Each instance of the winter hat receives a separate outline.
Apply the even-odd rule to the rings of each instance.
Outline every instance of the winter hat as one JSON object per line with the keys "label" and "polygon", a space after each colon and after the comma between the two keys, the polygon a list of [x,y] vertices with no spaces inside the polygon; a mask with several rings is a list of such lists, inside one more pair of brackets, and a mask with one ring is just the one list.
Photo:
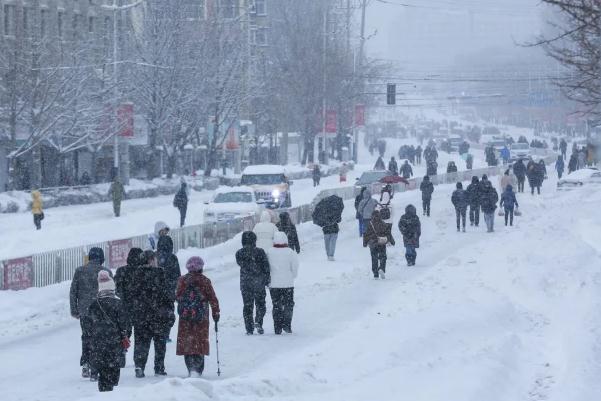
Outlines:
{"label": "winter hat", "polygon": [[462,189],[463,187],[461,182],[457,182],[456,187],[458,189]]}
{"label": "winter hat", "polygon": [[482,176],[482,180],[488,180],[488,178],[486,174],[483,174]]}
{"label": "winter hat", "polygon": [[287,235],[283,232],[279,232],[279,231],[274,233],[274,239],[273,241],[274,245],[288,245],[288,240]]}
{"label": "winter hat", "polygon": [[89,250],[88,256],[88,260],[91,262],[94,261],[102,265],[103,264],[105,260],[104,253],[102,249],[97,247],[94,247]]}
{"label": "winter hat", "polygon": [[115,291],[115,283],[106,270],[103,270],[98,273],[98,290],[99,292],[104,291]]}
{"label": "winter hat", "polygon": [[154,228],[154,232],[156,236],[159,236],[160,231],[165,230],[169,231],[169,226],[168,228],[167,224],[162,221],[157,221],[155,224]]}
{"label": "winter hat", "polygon": [[186,269],[190,272],[202,272],[203,270],[204,265],[204,261],[201,257],[195,256],[190,258],[189,258],[187,262],[186,263]]}
{"label": "winter hat", "polygon": [[138,248],[131,248],[128,254],[127,259],[127,265],[130,266],[139,266],[140,264],[140,256],[143,252],[142,249]]}

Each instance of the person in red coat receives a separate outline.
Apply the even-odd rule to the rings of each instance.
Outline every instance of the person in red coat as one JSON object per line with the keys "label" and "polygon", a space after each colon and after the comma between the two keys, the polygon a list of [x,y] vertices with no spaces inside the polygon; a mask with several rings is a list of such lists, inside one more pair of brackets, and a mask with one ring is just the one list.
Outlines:
{"label": "person in red coat", "polygon": [[191,257],[185,265],[189,273],[179,278],[176,293],[178,304],[179,321],[176,354],[184,356],[190,377],[200,377],[204,369],[204,357],[209,354],[209,304],[211,309],[213,320],[217,325],[220,315],[219,303],[210,280],[203,273],[204,261],[199,257]]}

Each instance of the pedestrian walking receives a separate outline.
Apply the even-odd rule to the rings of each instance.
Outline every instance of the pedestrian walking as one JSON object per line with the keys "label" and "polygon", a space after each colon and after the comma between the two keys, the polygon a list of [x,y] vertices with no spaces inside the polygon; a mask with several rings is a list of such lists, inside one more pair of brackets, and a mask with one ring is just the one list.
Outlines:
{"label": "pedestrian walking", "polygon": [[487,232],[494,232],[494,224],[495,212],[499,198],[498,194],[496,190],[488,179],[484,180],[484,178],[481,182],[481,190],[479,204],[480,202],[481,207],[487,227]]}
{"label": "pedestrian walking", "polygon": [[337,239],[339,231],[339,226],[344,205],[342,198],[335,195],[332,195],[319,201],[315,207],[312,215],[313,223],[321,227],[324,235],[324,239],[326,254],[329,261],[334,261],[335,252]]}
{"label": "pedestrian walking", "polygon": [[456,189],[453,193],[451,199],[453,205],[454,205],[456,213],[456,220],[457,232],[459,232],[461,223],[462,223],[462,228],[464,233],[466,230],[466,219],[467,209],[469,202],[469,197],[466,191],[464,190],[461,182],[456,183]]}
{"label": "pedestrian walking", "polygon": [[135,283],[135,269],[141,265],[143,249],[138,248],[131,248],[127,257],[127,265],[118,268],[115,273],[114,280],[116,287],[116,295],[121,301],[126,318],[127,324],[127,336],[131,338],[133,322],[133,309],[134,299],[132,294]]}
{"label": "pedestrian walking", "polygon": [[392,156],[388,164],[388,170],[391,175],[395,176],[399,175],[398,169],[398,165],[394,157],[395,156]]}
{"label": "pedestrian walking", "polygon": [[339,171],[339,181],[340,183],[344,183],[347,182],[347,176],[350,169],[347,163],[344,162],[340,168]]}
{"label": "pedestrian walking", "polygon": [[119,217],[121,210],[121,204],[126,195],[125,190],[123,185],[120,181],[118,177],[115,177],[113,181],[110,186],[108,195],[112,200],[113,205],[113,209],[115,217]]}
{"label": "pedestrian walking", "polygon": [[180,188],[176,194],[173,201],[173,206],[179,210],[180,216],[180,227],[184,227],[187,211],[188,203],[187,184],[183,181]]}
{"label": "pedestrian walking", "polygon": [[561,180],[565,167],[564,158],[560,155],[559,155],[555,164],[555,169],[557,172],[559,180],[560,178]]}
{"label": "pedestrian walking", "polygon": [[374,199],[372,197],[371,191],[368,189],[366,189],[363,194],[363,197],[360,203],[358,208],[363,224],[364,233],[371,219],[373,211],[375,211],[379,203]]}
{"label": "pedestrian walking", "polygon": [[518,188],[518,192],[524,192],[524,186],[526,175],[527,170],[525,165],[524,164],[522,159],[520,159],[514,164],[513,169],[514,175],[516,176]]}
{"label": "pedestrian walking", "polygon": [[43,207],[43,202],[41,194],[39,190],[35,190],[31,192],[32,199],[31,212],[32,212],[34,224],[37,230],[41,230],[41,223],[44,218]]}
{"label": "pedestrian walking", "polygon": [[503,192],[508,185],[510,185],[514,186],[515,184],[514,175],[512,175],[510,169],[507,169],[501,177],[499,183],[500,187],[500,191]]}
{"label": "pedestrian walking", "polygon": [[470,225],[477,227],[479,226],[480,214],[479,193],[480,195],[480,184],[479,180],[477,176],[473,176],[471,182],[468,186],[466,190],[469,204],[470,212]]}
{"label": "pedestrian walking", "polygon": [[378,171],[386,170],[386,167],[384,162],[382,158],[382,156],[379,156],[374,166],[374,170],[380,170]]}
{"label": "pedestrian walking", "polygon": [[412,177],[413,176],[413,172],[412,167],[406,159],[405,161],[401,167],[400,169],[400,173],[403,178],[408,179]]}
{"label": "pedestrian walking", "polygon": [[572,154],[568,163],[568,174],[570,174],[578,169],[578,162],[577,155],[573,153]]}
{"label": "pedestrian walking", "polygon": [[157,221],[154,226],[154,232],[148,236],[148,245],[149,249],[156,251],[158,242],[161,237],[169,235],[170,229],[167,224],[162,221]]}
{"label": "pedestrian walking", "polygon": [[321,177],[321,173],[320,166],[319,164],[315,164],[312,171],[313,186],[315,187],[319,186]]}
{"label": "pedestrian walking", "polygon": [[392,224],[387,223],[383,221],[380,214],[377,210],[373,212],[371,220],[367,226],[366,231],[363,237],[363,246],[368,247],[369,245],[372,265],[372,272],[375,279],[385,279],[387,255],[386,248],[388,244],[395,245],[395,241],[391,233]]}
{"label": "pedestrian walking", "polygon": [[211,282],[203,273],[204,263],[202,258],[196,256],[190,258],[186,263],[187,273],[178,280],[176,295],[178,303],[178,312],[179,318],[177,339],[176,354],[184,357],[189,377],[196,378],[200,377],[204,371],[205,361],[205,356],[209,355],[210,348],[209,337],[209,304],[211,314],[216,328],[220,318],[219,302]]}
{"label": "pedestrian walking", "polygon": [[418,145],[415,151],[415,155],[416,163],[417,165],[421,165],[422,153],[422,147],[419,145]]}
{"label": "pedestrian walking", "polygon": [[419,242],[421,235],[421,224],[418,216],[417,215],[415,206],[410,204],[405,209],[405,214],[400,219],[398,225],[400,231],[403,237],[403,241],[406,252],[405,256],[407,261],[407,266],[415,266],[417,254],[416,249],[419,249]]}
{"label": "pedestrian walking", "polygon": [[473,167],[473,155],[471,154],[467,154],[466,157],[466,168],[467,170],[471,170]]}
{"label": "pedestrian walking", "polygon": [[560,142],[559,149],[560,147],[561,155],[562,159],[566,160],[567,150],[567,143],[563,137]]}
{"label": "pedestrian walking", "polygon": [[298,256],[293,250],[288,247],[286,234],[279,232],[274,236],[274,246],[267,251],[267,255],[269,263],[271,282],[269,287],[273,308],[272,312],[274,325],[274,331],[276,335],[280,335],[283,331],[286,333],[292,333],[291,324],[293,315],[294,301],[294,282],[298,274],[299,265]]}
{"label": "pedestrian walking", "polygon": [[89,250],[87,264],[76,269],[70,287],[70,312],[72,317],[80,320],[82,349],[80,364],[82,368],[82,378],[89,378],[94,381],[97,380],[98,374],[90,362],[90,355],[92,343],[92,334],[84,323],[89,308],[92,303],[96,299],[98,290],[98,273],[105,270],[112,278],[112,272],[104,267],[104,251],[100,248],[94,247]]}
{"label": "pedestrian walking", "polygon": [[[166,235],[159,238],[156,256],[158,266],[164,270],[166,283],[165,283],[168,289],[168,294],[172,310],[174,309],[176,286],[181,275],[181,271],[178,258],[174,253],[174,247],[172,238]],[[166,332],[167,336],[166,341],[171,343],[170,332],[174,322],[170,325]]]}
{"label": "pedestrian walking", "polygon": [[420,185],[420,190],[422,194],[423,214],[425,216],[430,216],[430,207],[431,203],[432,195],[434,191],[434,187],[431,181],[430,182],[430,177],[426,175],[423,179],[422,183]]}
{"label": "pedestrian walking", "polygon": [[[257,247],[257,237],[255,232],[247,231],[242,234],[242,248],[237,251],[236,256],[236,261],[240,268],[240,286],[243,302],[243,316],[247,335],[253,335],[256,328],[258,334],[264,334],[263,321],[266,311],[266,303],[265,305],[266,292],[265,288],[270,285],[270,268],[267,256],[264,250]],[[253,310],[256,310],[256,314],[253,320]]]}
{"label": "pedestrian walking", "polygon": [[367,187],[362,187],[359,193],[355,198],[354,206],[356,213],[356,218],[358,222],[359,232],[360,237],[362,237],[364,232],[364,223],[359,207],[360,204],[363,199],[363,195],[367,189]]}
{"label": "pedestrian walking", "polygon": [[[300,253],[300,246],[297,232],[296,227],[292,221],[288,212],[281,212],[280,215],[280,219],[276,226],[279,231],[284,233],[287,237],[288,241],[288,246],[297,253]],[[275,239],[275,233],[274,236]]]}
{"label": "pedestrian walking", "polygon": [[447,174],[457,173],[458,169],[454,161],[449,161],[447,167]]}
{"label": "pedestrian walking", "polygon": [[267,210],[263,210],[260,216],[260,221],[254,227],[253,231],[256,235],[257,239],[256,243],[257,247],[265,250],[271,248],[273,244],[274,235],[278,230],[275,224],[272,223],[271,213]]}
{"label": "pedestrian walking", "polygon": [[90,305],[86,314],[83,318],[85,328],[90,334],[90,363],[98,374],[98,388],[100,392],[113,391],[114,386],[118,385],[120,377],[120,370],[122,366],[122,357],[124,352],[130,345],[127,330],[127,323],[121,300],[115,295],[115,284],[108,271],[101,270],[98,274],[97,281],[98,290],[97,295]]}
{"label": "pedestrian walking", "polygon": [[500,206],[504,208],[505,227],[507,225],[509,219],[510,226],[513,226],[514,211],[516,207],[519,207],[512,185],[508,185],[503,193],[501,197]]}
{"label": "pedestrian walking", "polygon": [[503,164],[503,165],[507,165],[509,162],[511,155],[511,153],[508,147],[506,145],[501,149],[500,154],[500,156],[502,160]]}

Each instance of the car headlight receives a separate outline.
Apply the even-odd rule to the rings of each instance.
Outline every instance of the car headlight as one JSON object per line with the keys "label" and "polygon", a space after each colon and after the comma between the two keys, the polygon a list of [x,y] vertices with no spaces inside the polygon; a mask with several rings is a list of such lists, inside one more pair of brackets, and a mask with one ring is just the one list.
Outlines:
{"label": "car headlight", "polygon": [[278,189],[274,189],[272,192],[272,197],[275,198],[279,198],[280,194],[280,191]]}

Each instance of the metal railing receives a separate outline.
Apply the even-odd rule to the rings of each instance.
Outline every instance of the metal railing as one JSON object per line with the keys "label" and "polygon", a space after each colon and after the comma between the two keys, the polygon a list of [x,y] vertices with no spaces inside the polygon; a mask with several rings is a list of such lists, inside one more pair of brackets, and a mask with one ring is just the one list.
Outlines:
{"label": "metal railing", "polygon": [[[76,268],[84,264],[87,253],[91,247],[99,247],[104,250],[106,257],[106,264],[113,269],[125,264],[125,258],[130,247],[149,248],[148,235],[141,235],[122,240],[104,242],[45,252],[15,259],[0,262],[0,289],[22,289],[30,287],[42,287],[70,280]],[[206,248],[226,242],[245,230],[251,230],[256,222],[256,216],[235,219],[227,222],[205,223],[171,230],[175,251],[191,247]],[[337,195],[346,201],[355,197],[356,189],[353,184],[345,187],[326,189],[320,192],[312,203],[286,209],[290,214],[292,221],[296,224],[311,221],[313,208],[318,201],[330,195]],[[484,174],[495,176],[505,170],[506,166],[498,166],[430,176],[434,185],[454,183],[458,181],[469,181],[473,175],[480,176]],[[403,192],[418,189],[423,178],[409,179],[409,184],[395,184],[395,192]],[[545,157],[547,162],[556,159],[555,155]],[[374,185],[375,190],[379,187]]]}

